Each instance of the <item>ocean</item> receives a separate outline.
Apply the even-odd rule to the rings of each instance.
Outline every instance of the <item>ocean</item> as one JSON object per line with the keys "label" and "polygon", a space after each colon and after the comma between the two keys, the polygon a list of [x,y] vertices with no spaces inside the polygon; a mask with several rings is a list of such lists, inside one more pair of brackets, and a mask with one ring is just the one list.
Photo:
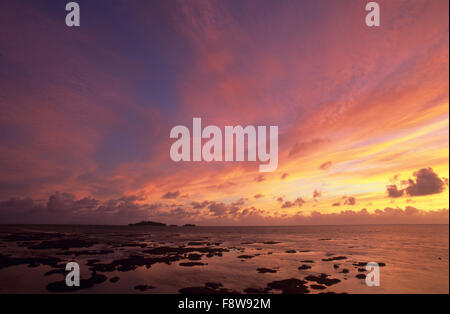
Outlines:
{"label": "ocean", "polygon": [[[368,293],[449,293],[449,225],[376,225],[320,226],[244,227],[170,227],[42,225],[0,225],[0,293],[247,293],[347,293],[351,294]],[[80,266],[81,286],[76,288],[65,286],[66,266],[67,262],[76,262]],[[368,273],[364,266],[368,262],[379,263],[379,286],[368,286],[364,278]]]}

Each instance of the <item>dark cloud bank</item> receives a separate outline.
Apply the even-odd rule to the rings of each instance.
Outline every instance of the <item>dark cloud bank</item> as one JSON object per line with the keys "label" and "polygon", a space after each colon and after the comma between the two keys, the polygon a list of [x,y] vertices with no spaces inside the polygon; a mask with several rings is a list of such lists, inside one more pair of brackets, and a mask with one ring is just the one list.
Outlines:
{"label": "dark cloud bank", "polygon": [[[130,196],[103,201],[88,197],[77,199],[73,194],[57,192],[48,198],[46,202],[34,200],[30,198],[14,198],[0,202],[0,219],[1,223],[62,224],[113,224],[120,225],[147,219],[179,224],[191,222],[201,225],[290,225],[353,224],[396,224],[409,223],[432,224],[449,224],[449,209],[430,211],[424,211],[409,206],[404,209],[396,208],[387,208],[370,213],[365,209],[357,211],[348,210],[337,213],[324,213],[314,212],[310,215],[306,215],[299,211],[295,215],[283,213],[283,209],[277,212],[275,217],[267,217],[272,213],[253,207],[246,206],[247,199],[243,198],[229,204],[212,201],[193,202],[187,205],[159,203],[147,204],[141,196]],[[293,206],[299,206],[302,201],[294,201]]]}
{"label": "dark cloud bank", "polygon": [[413,173],[414,179],[409,179],[405,181],[401,181],[399,185],[395,184],[389,185],[386,187],[386,191],[389,197],[394,198],[405,196],[424,196],[428,195],[437,194],[443,192],[446,186],[448,186],[448,179],[444,178],[439,178],[439,176],[434,172],[432,168],[423,168]]}

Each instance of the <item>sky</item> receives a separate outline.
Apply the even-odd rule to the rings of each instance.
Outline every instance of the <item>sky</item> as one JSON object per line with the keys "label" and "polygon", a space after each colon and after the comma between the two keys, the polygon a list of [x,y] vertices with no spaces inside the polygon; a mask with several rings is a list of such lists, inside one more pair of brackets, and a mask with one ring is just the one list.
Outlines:
{"label": "sky", "polygon": [[[144,220],[154,220],[170,224],[239,225],[351,224],[370,223],[449,223],[449,4],[447,0],[381,1],[381,27],[365,26],[365,0],[297,1],[280,0],[110,1],[78,1],[81,11],[81,27],[65,26],[65,0],[1,0],[0,9],[0,223],[126,224]],[[172,127],[183,124],[191,129],[193,117],[201,117],[204,126],[277,125],[279,130],[279,163],[275,172],[261,173],[257,162],[175,162],[170,159],[170,148],[174,141],[169,136]]]}

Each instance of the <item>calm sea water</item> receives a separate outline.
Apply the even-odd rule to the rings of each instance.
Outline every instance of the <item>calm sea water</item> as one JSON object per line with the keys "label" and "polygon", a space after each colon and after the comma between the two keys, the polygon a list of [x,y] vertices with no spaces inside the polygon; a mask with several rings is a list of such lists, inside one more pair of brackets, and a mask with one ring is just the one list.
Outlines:
{"label": "calm sea water", "polygon": [[[105,275],[108,279],[78,293],[103,293],[142,292],[136,289],[137,284],[153,286],[145,293],[178,293],[181,288],[203,286],[208,282],[220,283],[222,287],[240,292],[248,288],[264,288],[270,282],[292,278],[303,279],[310,275],[326,274],[341,281],[322,290],[309,289],[311,293],[327,292],[346,293],[449,293],[449,225],[381,225],[333,226],[253,227],[142,227],[108,226],[0,226],[0,267],[0,293],[14,293],[49,292],[46,287],[49,283],[64,280],[64,273],[47,274],[55,267],[46,265],[21,263],[12,266],[10,258],[58,257],[61,265],[73,260],[80,264],[82,278],[89,278],[92,272],[87,263],[95,258],[97,263],[109,263],[134,256],[153,257],[146,250],[160,247],[183,248],[193,248],[192,253],[198,255],[195,260],[185,253],[181,260],[168,263],[160,262],[152,264],[149,268],[141,266],[129,271],[96,272]],[[360,272],[353,264],[359,262],[371,262],[386,263],[385,267],[380,267],[380,287],[367,287],[364,281],[356,277]],[[71,239],[93,241],[93,245],[82,248],[57,248],[37,249],[32,247],[47,241],[56,243],[62,239]],[[203,252],[195,253],[197,247],[221,248],[226,250],[223,254],[208,256]],[[322,260],[343,255],[345,259],[331,261]],[[257,268],[267,268],[273,272],[259,273]],[[201,263],[193,266],[182,266],[183,262]],[[299,270],[299,266],[309,264],[310,269]],[[114,277],[120,277],[116,283],[108,280]],[[282,291],[273,290],[269,293],[279,293]],[[342,269],[347,269],[349,273],[343,273]],[[45,239],[39,237],[46,233]],[[103,250],[105,254],[97,254]]]}

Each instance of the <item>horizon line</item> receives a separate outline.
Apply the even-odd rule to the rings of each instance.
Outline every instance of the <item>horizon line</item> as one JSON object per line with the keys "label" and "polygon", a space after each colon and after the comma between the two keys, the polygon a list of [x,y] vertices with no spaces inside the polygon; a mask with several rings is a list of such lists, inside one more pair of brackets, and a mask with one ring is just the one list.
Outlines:
{"label": "horizon line", "polygon": [[449,223],[372,223],[350,224],[313,224],[291,225],[204,225],[186,226],[182,225],[168,224],[164,226],[137,225],[119,224],[121,225],[109,224],[53,224],[49,224],[17,223],[0,223],[0,226],[89,226],[94,227],[96,226],[101,227],[105,226],[110,227],[115,227],[146,228],[165,228],[170,227],[174,228],[177,227],[186,228],[209,227],[292,227],[325,226],[357,226],[388,225],[449,225]]}

